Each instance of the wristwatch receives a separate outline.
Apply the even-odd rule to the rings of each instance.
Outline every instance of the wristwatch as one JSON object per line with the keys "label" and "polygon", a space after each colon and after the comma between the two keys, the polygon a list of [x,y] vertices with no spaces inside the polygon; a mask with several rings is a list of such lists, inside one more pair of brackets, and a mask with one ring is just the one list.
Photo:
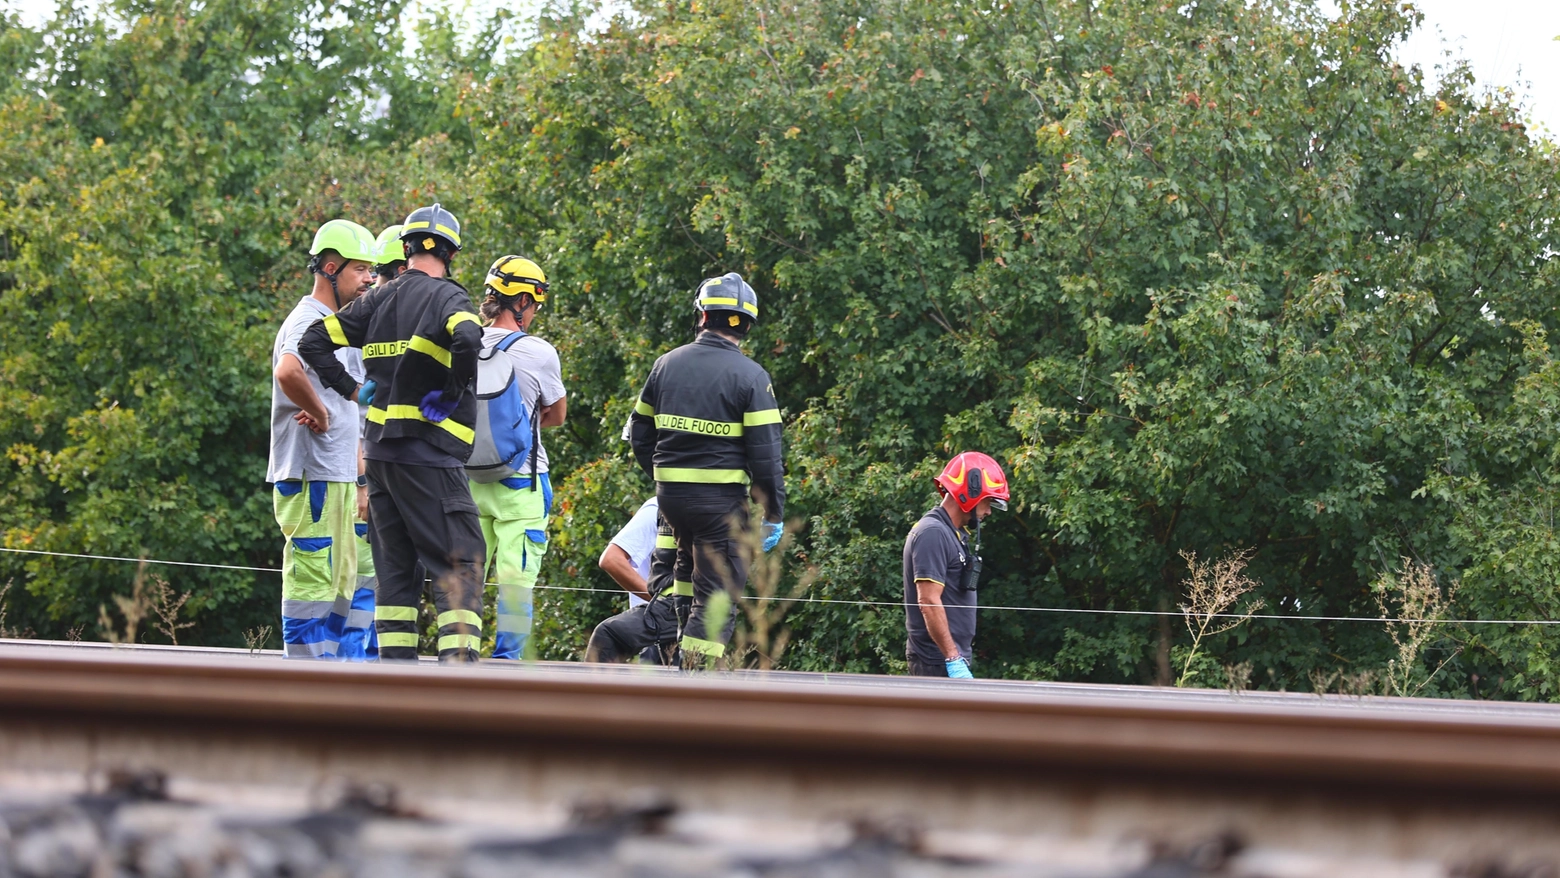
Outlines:
{"label": "wristwatch", "polygon": [[356,478],[356,485],[361,488],[363,487],[367,487],[368,483],[366,474],[358,474]]}

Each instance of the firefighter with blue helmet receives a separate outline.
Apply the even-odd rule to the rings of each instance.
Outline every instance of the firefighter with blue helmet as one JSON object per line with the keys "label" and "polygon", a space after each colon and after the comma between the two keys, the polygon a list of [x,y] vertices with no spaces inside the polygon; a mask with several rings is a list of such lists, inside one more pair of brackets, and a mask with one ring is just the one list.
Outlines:
{"label": "firefighter with blue helmet", "polygon": [[756,291],[735,272],[701,282],[695,298],[699,329],[695,340],[658,358],[639,397],[630,422],[631,443],[638,464],[655,482],[660,510],[678,545],[673,593],[692,595],[691,605],[679,642],[685,668],[707,667],[723,655],[734,624],[734,602],[740,598],[750,563],[746,540],[749,496],[762,507],[765,552],[779,542],[785,497],[782,461],[782,423],[770,377],[762,367],[742,353],[740,345],[760,315]]}

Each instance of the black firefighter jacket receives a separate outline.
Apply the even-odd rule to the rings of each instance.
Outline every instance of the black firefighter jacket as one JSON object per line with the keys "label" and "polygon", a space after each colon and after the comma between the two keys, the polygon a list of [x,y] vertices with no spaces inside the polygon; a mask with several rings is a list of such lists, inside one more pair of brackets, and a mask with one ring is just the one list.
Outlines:
{"label": "black firefighter jacket", "polygon": [[631,418],[631,443],[640,467],[657,482],[752,485],[754,497],[763,504],[767,521],[782,522],[785,493],[782,464],[782,423],[768,372],[742,353],[735,343],[706,330],[693,342],[663,355],[656,361]]}
{"label": "black firefighter jacket", "polygon": [[[462,461],[469,458],[475,433],[476,403],[472,387],[482,336],[481,325],[464,288],[450,279],[434,278],[419,270],[407,270],[392,282],[372,290],[311,326],[299,342],[299,353],[326,386],[350,399],[357,385],[333,354],[340,347],[362,347],[367,379],[376,382],[372,405],[368,408],[365,438],[370,441],[410,437],[422,439]],[[424,396],[435,389],[461,398],[452,415],[438,424],[425,419],[418,408]]]}

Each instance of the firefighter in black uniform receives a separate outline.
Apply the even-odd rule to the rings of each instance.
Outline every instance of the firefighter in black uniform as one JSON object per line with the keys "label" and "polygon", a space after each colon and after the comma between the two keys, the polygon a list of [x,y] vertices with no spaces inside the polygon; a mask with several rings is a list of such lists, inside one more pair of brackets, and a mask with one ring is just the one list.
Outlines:
{"label": "firefighter in black uniform", "polygon": [[[375,616],[381,660],[417,660],[417,618],[422,595],[422,577],[415,572],[419,561],[433,580],[440,661],[476,661],[481,640],[483,537],[464,469],[474,438],[476,403],[473,387],[483,330],[465,289],[447,277],[450,261],[460,247],[459,223],[451,213],[437,204],[411,212],[400,233],[408,267],[394,280],[371,291],[307,330],[298,347],[305,360],[334,392],[368,404],[364,451],[372,529],[371,544],[380,584]],[[336,348],[362,347],[368,381],[360,388],[335,358]]]}
{"label": "firefighter in black uniform", "polygon": [[663,355],[655,363],[631,417],[631,442],[637,462],[656,482],[660,512],[675,533],[678,551],[676,581],[690,582],[693,599],[679,642],[685,668],[706,666],[723,655],[732,630],[734,601],[740,598],[749,567],[748,546],[741,536],[747,530],[749,494],[764,508],[764,551],[772,549],[780,539],[784,500],[780,415],[768,373],[738,348],[758,316],[757,294],[737,273],[703,281],[696,296],[700,330],[695,341]]}

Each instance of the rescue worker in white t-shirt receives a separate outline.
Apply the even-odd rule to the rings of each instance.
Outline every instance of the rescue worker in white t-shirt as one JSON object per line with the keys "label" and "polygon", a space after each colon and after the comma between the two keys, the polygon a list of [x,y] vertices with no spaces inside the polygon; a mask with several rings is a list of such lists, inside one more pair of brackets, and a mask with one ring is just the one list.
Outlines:
{"label": "rescue worker in white t-shirt", "polygon": [[[360,565],[359,555],[367,498],[360,447],[361,414],[358,402],[326,391],[317,372],[305,363],[298,347],[304,332],[321,318],[331,315],[366,292],[375,251],[372,233],[356,223],[336,218],[319,227],[310,249],[311,294],[300,299],[281,327],[274,342],[270,456],[266,481],[272,483],[275,516],[285,541],[283,553],[281,629],[285,657],[366,660],[376,653],[373,629],[374,591],[372,562]],[[359,383],[365,375],[361,350],[344,347],[335,353],[337,361]]]}
{"label": "rescue worker in white t-shirt", "polygon": [[[532,624],[533,590],[548,543],[547,529],[554,495],[541,431],[564,424],[567,402],[557,350],[544,339],[528,334],[501,352],[511,360],[521,397],[537,430],[532,456],[517,475],[494,483],[469,483],[477,506],[486,547],[486,565],[497,592],[497,625],[492,657],[496,659],[523,659]],[[548,283],[541,268],[532,260],[510,254],[495,261],[487,272],[481,315],[488,324],[483,335],[484,352],[517,331],[527,332],[547,299]]]}
{"label": "rescue worker in white t-shirt", "polygon": [[645,501],[627,525],[621,529],[601,555],[598,565],[630,594],[629,610],[604,620],[593,632],[586,648],[586,661],[608,663],[631,661],[637,654],[641,664],[677,665],[679,624],[686,617],[691,595],[678,595],[672,586],[678,545],[670,527],[660,516],[657,498],[653,496]]}

